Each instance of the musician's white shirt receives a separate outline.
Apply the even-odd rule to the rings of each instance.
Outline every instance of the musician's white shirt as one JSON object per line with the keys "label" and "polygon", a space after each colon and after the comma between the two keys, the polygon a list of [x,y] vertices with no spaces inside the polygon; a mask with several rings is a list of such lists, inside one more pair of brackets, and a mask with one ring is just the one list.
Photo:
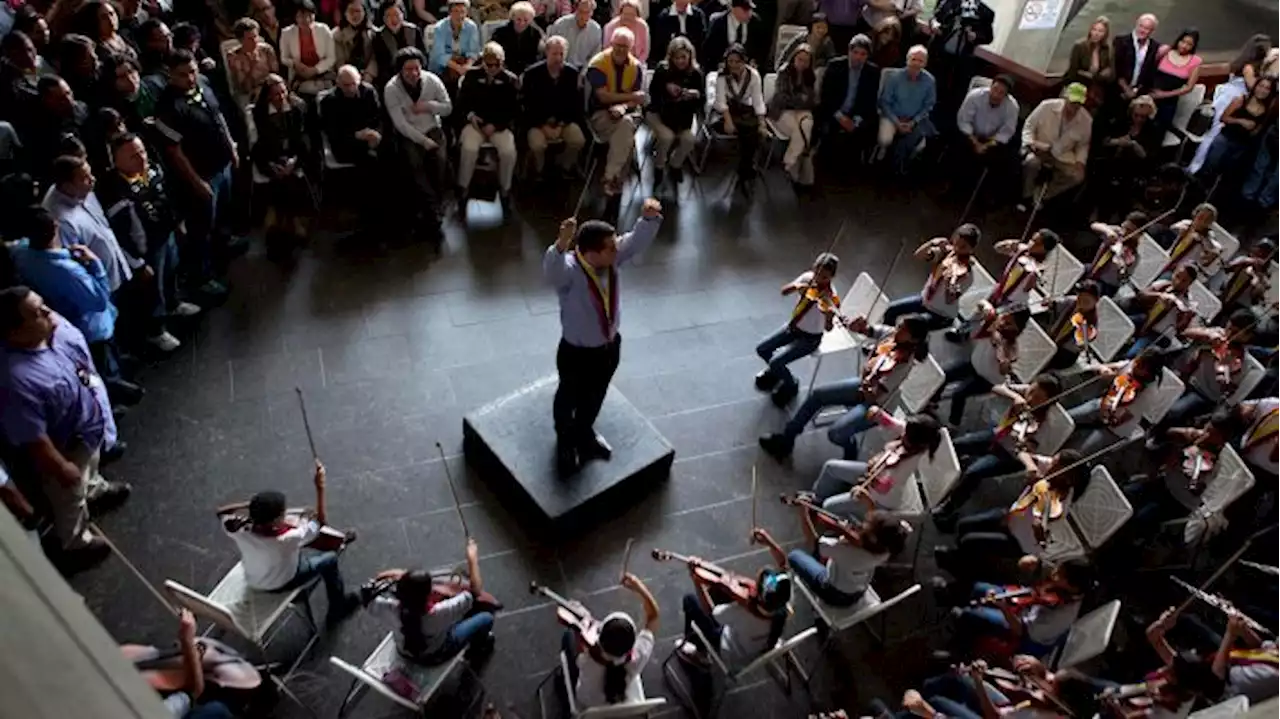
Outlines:
{"label": "musician's white shirt", "polygon": [[237,531],[225,531],[238,547],[246,583],[253,589],[268,591],[278,590],[290,582],[298,572],[301,548],[316,538],[320,531],[320,524],[309,519],[300,522],[297,526],[278,536],[265,536],[253,532],[247,527]]}
{"label": "musician's white shirt", "polygon": [[[795,324],[795,329],[810,334],[822,335],[826,329],[826,316],[815,301]],[[803,286],[813,281],[814,272],[806,271],[796,278],[794,285]],[[796,293],[798,302],[803,295],[804,289]]]}
{"label": "musician's white shirt", "polygon": [[[608,704],[605,694],[605,667],[596,661],[584,651],[578,655],[579,680],[575,695],[576,703],[579,709],[584,709]],[[627,666],[627,681],[624,699],[626,703],[642,701],[644,696],[642,680],[642,673],[652,656],[655,641],[653,633],[647,629],[642,629],[638,632]]]}
{"label": "musician's white shirt", "polygon": [[869,585],[876,568],[889,559],[889,554],[874,554],[860,547],[854,546],[835,537],[819,537],[820,550],[828,572],[828,583],[834,588],[846,594],[857,594],[865,591]]}
{"label": "musician's white shirt", "polygon": [[[1260,703],[1276,695],[1278,675],[1277,667],[1261,662],[1229,664],[1226,685],[1225,696],[1230,697],[1241,695],[1248,697],[1251,703]],[[1265,641],[1261,648],[1275,651],[1277,646],[1275,641]]]}
{"label": "musician's white shirt", "polygon": [[1007,382],[1007,375],[1001,371],[993,336],[974,339],[971,357],[971,364],[978,375],[995,386]]}
{"label": "musician's white shirt", "polygon": [[731,669],[745,666],[769,649],[769,640],[772,633],[773,623],[771,619],[760,617],[738,602],[717,605],[712,612],[712,616],[722,628],[720,639],[720,656]]}
{"label": "musician's white shirt", "polygon": [[955,296],[954,301],[949,301],[948,294],[948,283],[945,276],[939,278],[938,282],[939,286],[930,298],[929,294],[929,283],[928,278],[921,292],[922,304],[927,310],[942,317],[953,318],[957,317],[959,313],[959,300],[973,285],[975,269],[971,265],[976,264],[976,260],[972,262],[969,270],[960,281],[956,283],[959,293]]}
{"label": "musician's white shirt", "polygon": [[[872,402],[883,401],[899,387],[909,374],[915,363],[915,359],[909,358],[907,360],[896,362],[893,369],[879,379],[878,385],[879,389],[872,391],[868,389],[863,389]],[[896,330],[886,325],[876,325],[871,328],[871,334],[877,341],[877,345]],[[874,356],[874,347],[872,347],[867,358]],[[865,369],[865,358],[863,368]]]}
{"label": "musician's white shirt", "polygon": [[[423,654],[432,655],[443,648],[454,625],[464,619],[474,604],[473,595],[468,591],[462,591],[453,597],[435,602],[428,611],[423,614],[419,624],[425,643]],[[396,598],[384,595],[376,598],[371,608],[375,612],[398,622],[400,618],[400,603]],[[397,647],[403,652],[403,631],[396,633]]]}
{"label": "musician's white shirt", "polygon": [[1079,600],[1052,607],[1044,605],[1035,605],[1028,608],[1021,616],[1028,638],[1040,645],[1053,645],[1068,632],[1078,615],[1081,604]]}

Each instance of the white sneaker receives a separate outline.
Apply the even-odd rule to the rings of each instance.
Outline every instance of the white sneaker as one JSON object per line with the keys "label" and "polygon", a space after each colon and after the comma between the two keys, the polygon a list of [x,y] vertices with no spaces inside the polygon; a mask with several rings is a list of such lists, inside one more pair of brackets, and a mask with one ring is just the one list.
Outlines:
{"label": "white sneaker", "polygon": [[179,348],[181,344],[179,340],[167,331],[149,338],[146,340],[162,352],[171,352]]}
{"label": "white sneaker", "polygon": [[188,302],[179,302],[170,314],[174,316],[183,317],[189,317],[199,314],[202,310],[201,306]]}

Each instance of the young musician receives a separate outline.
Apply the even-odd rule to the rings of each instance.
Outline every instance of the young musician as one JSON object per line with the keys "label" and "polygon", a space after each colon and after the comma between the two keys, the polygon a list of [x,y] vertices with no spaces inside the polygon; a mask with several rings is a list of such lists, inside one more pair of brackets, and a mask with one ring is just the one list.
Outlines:
{"label": "young musician", "polygon": [[1196,206],[1191,219],[1182,220],[1170,227],[1170,235],[1175,238],[1171,247],[1168,247],[1170,258],[1161,271],[1161,276],[1165,276],[1182,267],[1194,267],[1203,268],[1208,266],[1222,253],[1222,245],[1212,238],[1214,224],[1217,220],[1217,209],[1207,202]]}
{"label": "young musician", "polygon": [[1130,360],[1089,366],[1085,370],[1112,381],[1103,397],[1088,401],[1067,411],[1078,429],[1101,426],[1087,435],[1080,448],[1083,453],[1091,454],[1125,438],[1132,438],[1145,422],[1140,413],[1131,412],[1131,407],[1145,392],[1158,390],[1167,360],[1164,354],[1147,351]]}
{"label": "young musician", "polygon": [[1210,412],[1213,408],[1230,402],[1247,369],[1245,360],[1257,320],[1249,310],[1238,310],[1230,316],[1225,327],[1194,327],[1182,331],[1182,338],[1192,343],[1194,355],[1189,370],[1182,373],[1183,378],[1189,378],[1186,390],[1165,414],[1161,424],[1167,425]]}
{"label": "young musician", "polygon": [[929,262],[932,268],[921,292],[892,301],[885,310],[882,322],[893,325],[901,315],[921,313],[927,318],[930,331],[950,326],[958,316],[960,298],[973,284],[972,256],[981,239],[981,230],[973,223],[965,223],[956,228],[950,237],[937,237],[921,245],[913,254],[916,259]]}
{"label": "young musician", "polygon": [[[793,576],[806,584],[824,603],[839,607],[847,607],[856,604],[870,584],[875,569],[904,548],[909,531],[901,522],[878,512],[869,512],[859,527],[846,522],[837,523],[821,515],[815,517],[806,507],[800,506],[805,545],[813,550],[795,549],[786,555]],[[776,543],[763,539],[775,554],[783,551]],[[819,535],[814,525],[815,521],[823,523],[823,534]]]}
{"label": "young musician", "polygon": [[1102,294],[1109,297],[1114,296],[1124,282],[1130,277],[1138,259],[1138,249],[1142,235],[1137,231],[1148,224],[1148,216],[1142,212],[1136,211],[1128,214],[1119,226],[1115,226],[1102,223],[1093,223],[1090,229],[1100,236],[1101,241],[1094,258],[1085,273],[1084,278],[1096,282]]}
{"label": "young musician", "polygon": [[1138,474],[1123,485],[1123,491],[1133,509],[1133,515],[1121,531],[1139,541],[1149,537],[1156,526],[1163,522],[1186,516],[1200,505],[1200,496],[1211,478],[1221,449],[1239,429],[1239,421],[1230,409],[1223,407],[1214,413],[1203,427],[1174,427],[1163,432],[1161,444],[1153,456],[1154,476]]}
{"label": "young musician", "polygon": [[[685,626],[683,638],[678,642],[679,659],[706,666],[705,648],[692,628],[696,624],[704,636],[716,644],[716,652],[730,669],[746,666],[757,657],[773,648],[781,640],[789,614],[788,605],[791,595],[791,578],[786,572],[786,556],[764,529],[754,528],[752,539],[769,547],[777,566],[760,569],[753,583],[730,576],[717,583],[690,563],[689,570],[696,592],[684,595],[683,604]],[[733,587],[726,587],[724,583],[732,583]]]}
{"label": "young musician", "polygon": [[225,704],[217,701],[195,704],[204,692],[205,686],[204,668],[200,648],[196,639],[196,618],[190,611],[184,608],[180,610],[178,640],[183,678],[180,689],[164,696],[164,705],[175,719],[233,719],[233,714]]}
{"label": "young musician", "polygon": [[468,539],[466,549],[469,589],[460,591],[450,598],[440,598],[433,591],[433,579],[429,572],[422,570],[389,569],[376,574],[375,581],[394,582],[394,596],[377,596],[373,601],[373,608],[398,619],[400,630],[396,643],[402,656],[423,664],[438,664],[446,661],[465,649],[474,652],[492,648],[494,616],[491,612],[479,610],[475,597],[484,590],[478,560],[478,548],[474,539]]}
{"label": "young musician", "polygon": [[1238,309],[1252,307],[1262,299],[1269,284],[1268,276],[1270,263],[1276,260],[1276,244],[1272,239],[1264,238],[1256,243],[1248,254],[1239,256],[1229,261],[1225,267],[1229,278],[1224,282],[1221,292],[1222,309],[1213,324],[1218,324],[1219,318],[1226,316]]}
{"label": "young musician", "polygon": [[259,492],[249,501],[247,521],[231,513],[244,507],[238,506],[225,508],[220,512],[224,530],[240,551],[246,583],[253,589],[270,592],[284,592],[306,584],[319,575],[324,584],[328,601],[327,624],[331,626],[344,619],[361,605],[358,593],[346,591],[338,566],[340,556],[336,551],[320,552],[303,557],[302,549],[317,538],[326,518],[325,468],[317,460],[314,478],[317,499],[312,515],[294,518],[286,517],[286,496],[276,491]]}
{"label": "young musician", "polygon": [[1055,370],[1064,370],[1074,366],[1082,353],[1091,359],[1096,359],[1096,354],[1090,350],[1099,333],[1098,306],[1100,291],[1098,283],[1085,279],[1077,284],[1075,293],[1051,300],[1051,322],[1048,327],[1047,334],[1057,347],[1054,357],[1050,360],[1049,367]]}
{"label": "young musician", "polygon": [[831,284],[837,271],[839,261],[836,255],[825,251],[816,257],[810,269],[782,287],[781,292],[783,296],[799,293],[799,298],[786,324],[761,342],[756,348],[757,354],[768,366],[755,376],[756,389],[773,392],[773,402],[780,407],[785,407],[799,392],[799,383],[788,368],[788,364],[811,354],[818,349],[824,333],[832,328],[841,300]]}
{"label": "young musician", "polygon": [[1236,410],[1237,417],[1248,427],[1235,444],[1245,462],[1251,466],[1258,477],[1276,477],[1280,466],[1278,462],[1278,447],[1280,447],[1280,401],[1275,397],[1244,401]]}
{"label": "young musician", "polygon": [[[1048,229],[1042,229],[1035,232],[1027,242],[1014,239],[1003,240],[995,244],[994,250],[1010,258],[987,298],[987,304],[997,309],[1008,307],[1024,308],[1044,271],[1043,264],[1048,254],[1059,242],[1058,234]],[[951,342],[962,342],[968,337],[962,324],[961,330],[950,329],[945,336]]]}
{"label": "young musician", "polygon": [[1105,680],[1095,679],[1090,680],[1098,705],[1098,715],[1115,719],[1167,719],[1187,716],[1197,699],[1217,696],[1222,685],[1214,676],[1210,661],[1196,652],[1175,652],[1164,637],[1176,617],[1171,607],[1146,629],[1147,639],[1164,663],[1160,668],[1145,675],[1141,683],[1124,685]]}
{"label": "young musician", "polygon": [[[1002,586],[981,582],[974,584],[970,598],[978,605],[962,609],[956,619],[956,639],[960,646],[971,647],[982,638],[995,639],[1016,647],[1015,651],[1037,657],[1046,656],[1068,631],[1078,615],[1081,601],[1094,582],[1094,568],[1083,559],[1073,559],[1054,567],[1047,578],[1028,586]],[[1002,595],[1016,594],[1024,590],[1028,593],[1001,599]]]}
{"label": "young musician", "polygon": [[1010,376],[1013,365],[1018,356],[1017,340],[1030,318],[1030,312],[1024,308],[1013,311],[999,311],[990,303],[984,302],[979,305],[978,312],[983,319],[971,331],[970,336],[972,340],[970,357],[953,362],[944,367],[944,381],[939,390],[939,394],[949,385],[954,384],[950,397],[949,424],[956,427],[961,423],[968,398],[987,392]]}
{"label": "young musician", "polygon": [[[1224,698],[1245,695],[1252,704],[1259,704],[1277,696],[1277,692],[1280,687],[1280,657],[1275,640],[1264,640],[1255,633],[1239,614],[1232,613],[1228,618],[1225,632],[1222,636],[1212,663],[1212,671],[1225,685]],[[1237,647],[1237,641],[1244,645]]]}
{"label": "young musician", "polygon": [[1011,658],[1011,678],[996,685],[986,665],[981,661],[959,666],[945,673],[931,677],[922,682],[919,691],[912,689],[905,692],[902,701],[903,711],[893,715],[893,719],[939,719],[943,717],[958,719],[997,719],[1002,716],[1061,716],[1059,706],[1046,697],[1047,692],[1058,696],[1058,679],[1040,660],[1021,653]]}
{"label": "young musician", "polygon": [[941,527],[954,523],[956,510],[965,504],[983,481],[1010,473],[1027,466],[1020,458],[1024,451],[1035,448],[1038,433],[1045,423],[1052,400],[1062,393],[1061,382],[1055,375],[1041,373],[1028,384],[1001,383],[992,388],[992,394],[1005,399],[1012,403],[991,428],[968,433],[952,440],[953,447],[963,468],[960,478],[950,493],[933,511],[934,523]]}
{"label": "young musician", "polygon": [[813,417],[826,407],[839,406],[850,408],[828,429],[828,439],[844,449],[845,459],[857,459],[856,435],[875,425],[868,415],[869,407],[890,399],[915,363],[928,356],[927,334],[929,322],[919,314],[899,317],[895,326],[869,325],[864,318],[856,318],[846,325],[853,331],[874,338],[877,343],[864,364],[859,377],[826,384],[814,388],[786,424],[782,432],[760,437],[759,444],[766,453],[780,460],[790,455],[795,441]]}
{"label": "young musician", "polygon": [[918,465],[926,456],[932,460],[942,440],[940,424],[931,416],[918,414],[903,422],[879,407],[873,406],[868,411],[868,419],[884,427],[893,438],[877,453],[866,462],[846,460],[828,460],[811,490],[824,509],[840,514],[861,515],[874,510],[895,511],[901,507],[904,493]]}
{"label": "young musician", "polygon": [[1185,329],[1196,315],[1190,305],[1189,290],[1200,274],[1195,266],[1188,265],[1177,268],[1168,280],[1158,280],[1133,298],[1133,304],[1146,308],[1145,312],[1129,315],[1135,326],[1133,339],[1125,358],[1132,359],[1153,343],[1162,348],[1167,347],[1174,334]]}
{"label": "young musician", "polygon": [[557,445],[557,466],[563,476],[575,473],[583,463],[592,459],[610,459],[613,450],[593,427],[620,359],[619,310],[619,266],[646,250],[658,233],[662,220],[660,202],[651,198],[644,202],[640,217],[632,232],[619,237],[613,225],[599,220],[589,220],[579,227],[575,217],[562,221],[556,242],[547,248],[542,263],[543,275],[558,293],[562,334],[556,360],[559,382],[553,405]]}
{"label": "young musician", "polygon": [[581,710],[599,706],[639,701],[643,693],[641,674],[652,656],[654,645],[654,633],[658,628],[659,612],[657,601],[639,578],[629,573],[623,577],[622,585],[640,597],[644,605],[645,619],[643,628],[638,630],[635,622],[626,612],[615,612],[606,616],[600,624],[597,641],[590,644],[573,629],[566,629],[562,639],[562,650],[568,658],[569,684],[574,687],[577,707]]}
{"label": "young musician", "polygon": [[[1212,698],[1232,689],[1228,686],[1224,687],[1223,680],[1227,678],[1231,660],[1231,648],[1239,634],[1232,636],[1231,623],[1233,619],[1239,622],[1238,615],[1232,614],[1228,619],[1228,632],[1218,644],[1219,654],[1207,656],[1195,651],[1176,651],[1167,639],[1167,634],[1178,622],[1180,611],[1175,607],[1168,607],[1146,630],[1146,638],[1165,666],[1145,677],[1148,685],[1156,685],[1151,692],[1158,703],[1184,715],[1198,697]],[[1275,696],[1275,673],[1271,672],[1270,695]],[[1237,675],[1242,681],[1235,693],[1242,693],[1245,676]],[[1174,689],[1158,687],[1161,682],[1174,685]]]}

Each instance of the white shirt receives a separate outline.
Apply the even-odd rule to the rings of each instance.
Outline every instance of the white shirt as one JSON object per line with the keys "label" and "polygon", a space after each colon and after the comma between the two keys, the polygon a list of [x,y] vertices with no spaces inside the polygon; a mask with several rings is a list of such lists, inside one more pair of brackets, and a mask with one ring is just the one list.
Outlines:
{"label": "white shirt", "polygon": [[[579,680],[576,689],[576,702],[579,710],[608,704],[604,692],[606,667],[597,662],[584,651],[578,655]],[[632,702],[641,701],[644,695],[641,674],[652,656],[655,641],[653,633],[647,629],[643,629],[638,632],[627,666],[627,682],[623,702]]]}
{"label": "white shirt", "polygon": [[[817,303],[812,303],[802,316],[795,324],[795,329],[813,335],[823,335],[826,330],[826,316],[820,309]],[[812,281],[815,274],[811,271],[806,271],[795,279],[794,285],[803,286]]]}
{"label": "white shirt", "polygon": [[[1275,451],[1280,435],[1273,433],[1269,439],[1257,442],[1254,446],[1245,450],[1242,457],[1246,462],[1263,471],[1274,479],[1280,469],[1277,462]],[[1246,404],[1255,407],[1254,421],[1245,433],[1241,446],[1246,446],[1252,436],[1260,432],[1264,433],[1268,428],[1263,424],[1275,422],[1269,415],[1280,406],[1280,399],[1273,398],[1246,401]]]}
{"label": "white shirt", "polygon": [[291,581],[297,574],[302,547],[312,541],[320,533],[320,524],[313,520],[304,520],[295,527],[277,536],[266,536],[255,533],[246,527],[234,532],[224,530],[236,544],[240,552],[246,582],[250,588],[266,591],[278,590]]}
{"label": "white shirt", "polygon": [[[749,38],[749,26],[745,23],[740,23],[731,11],[726,14],[728,37],[728,44],[731,45],[737,42],[738,30],[739,25],[743,27],[743,38],[742,42],[744,46]],[[715,62],[719,62],[719,57]]]}
{"label": "white shirt", "polygon": [[930,295],[930,287],[933,283],[933,276],[932,271],[921,292],[923,306],[929,311],[942,317],[951,318],[957,317],[959,313],[959,300],[973,285],[974,271],[972,267],[956,285],[959,291],[953,299],[949,297],[948,287],[949,283],[939,275],[937,282],[939,286]]}
{"label": "white shirt", "polygon": [[[915,359],[908,359],[905,361],[897,362],[889,372],[881,377],[875,388],[863,388],[864,392],[871,401],[880,401],[892,394],[902,383],[916,363]],[[886,325],[874,325],[870,330],[870,334],[878,340],[882,341],[894,332],[894,328]],[[866,366],[867,358],[873,355],[869,354],[863,358],[863,366],[859,376]]]}
{"label": "white shirt", "polygon": [[757,116],[764,116],[767,110],[764,102],[761,77],[755,67],[745,66],[741,81],[732,77],[728,71],[717,73],[715,106],[716,111],[723,115],[729,111],[730,87],[737,98],[735,103],[750,106]]}
{"label": "white shirt", "polygon": [[975,340],[971,355],[971,364],[978,375],[993,385],[1003,384],[1007,379],[1007,375],[1001,371],[993,335]]}
{"label": "white shirt", "polygon": [[720,656],[731,669],[743,667],[768,650],[773,624],[772,619],[759,616],[737,601],[716,606],[712,613],[713,617],[722,628],[720,640]]}
{"label": "white shirt", "polygon": [[[424,653],[429,655],[440,650],[447,640],[451,628],[465,617],[474,604],[473,595],[467,591],[463,591],[451,598],[436,602],[429,611],[423,614],[420,624],[421,631],[425,640]],[[399,620],[400,603],[394,597],[378,596],[372,608],[378,613]],[[399,631],[396,635],[397,646],[403,651],[403,633]]]}
{"label": "white shirt", "polygon": [[1144,43],[1140,43],[1136,36],[1130,34],[1135,50],[1135,61],[1131,73],[1130,82],[1131,86],[1137,86],[1141,69],[1144,64],[1147,53],[1152,44],[1150,38]]}
{"label": "white shirt", "polygon": [[820,537],[819,542],[821,553],[825,559],[829,577],[828,581],[831,586],[845,594],[856,594],[864,591],[869,585],[876,568],[888,560],[889,554],[874,554],[860,547],[854,546],[835,537]]}
{"label": "white shirt", "polygon": [[1028,608],[1021,618],[1026,629],[1026,636],[1039,645],[1052,645],[1067,633],[1078,615],[1081,603],[1077,601],[1054,607],[1036,605]]}

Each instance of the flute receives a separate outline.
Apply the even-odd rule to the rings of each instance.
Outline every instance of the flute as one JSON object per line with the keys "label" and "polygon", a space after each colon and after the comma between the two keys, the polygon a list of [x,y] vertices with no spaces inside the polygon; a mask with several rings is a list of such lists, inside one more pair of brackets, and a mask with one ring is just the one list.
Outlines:
{"label": "flute", "polygon": [[1176,577],[1170,577],[1170,579],[1188,591],[1192,596],[1230,616],[1238,616],[1255,633],[1271,635],[1273,633],[1260,623],[1246,615],[1235,607],[1227,600],[1219,595],[1204,591]]}

